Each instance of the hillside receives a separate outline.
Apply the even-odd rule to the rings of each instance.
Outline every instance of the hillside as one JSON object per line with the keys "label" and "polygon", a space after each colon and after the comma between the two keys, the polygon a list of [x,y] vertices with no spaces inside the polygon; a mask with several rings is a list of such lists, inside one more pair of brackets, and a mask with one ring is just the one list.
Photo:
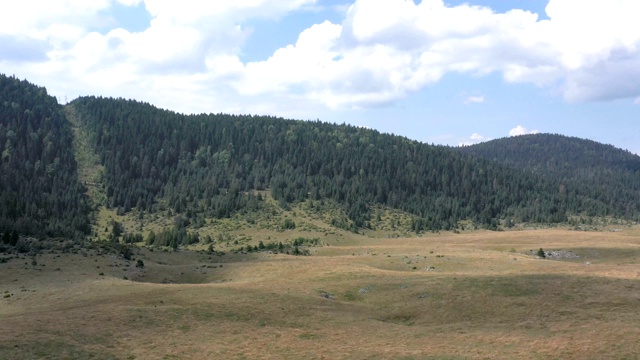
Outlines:
{"label": "hillside", "polygon": [[584,209],[588,215],[598,215],[603,214],[640,219],[640,157],[624,150],[589,140],[551,134],[535,134],[499,139],[471,146],[459,148],[462,153],[469,154],[504,165],[527,171],[558,184],[558,192],[581,199],[592,205]]}
{"label": "hillside", "polygon": [[[156,216],[177,222],[176,231],[190,226],[193,230],[217,220],[235,216],[254,222],[256,215],[275,216],[273,204],[266,205],[265,193],[286,211],[301,204],[319,214],[328,225],[352,231],[375,230],[384,223],[394,228],[401,217],[404,229],[416,232],[457,229],[464,222],[494,229],[518,223],[560,223],[572,215],[611,216],[638,219],[640,215],[639,158],[627,152],[590,141],[551,135],[539,135],[505,139],[460,149],[429,145],[373,130],[313,121],[299,121],[263,116],[213,114],[185,115],[157,108],[143,102],[83,96],[63,108],[42,88],[10,77],[0,76],[0,146],[2,150],[0,229],[5,244],[22,235],[81,238],[90,231],[90,218],[95,218],[101,204],[119,216]],[[400,211],[405,215],[389,220],[389,211]],[[101,228],[114,224],[94,221]],[[89,208],[87,194],[92,198],[94,207]]]}
{"label": "hillside", "polygon": [[0,148],[2,152],[0,164],[0,232],[4,234],[2,243],[16,245],[19,235],[27,235],[53,237],[83,237],[89,230],[88,208],[84,195],[84,189],[78,181],[70,128],[55,98],[48,95],[45,89],[12,77],[0,76]]}
{"label": "hillside", "polygon": [[134,210],[152,213],[167,209],[184,215],[194,223],[203,223],[204,218],[225,218],[237,213],[260,211],[262,199],[255,191],[268,189],[284,208],[295,202],[309,201],[316,207],[328,199],[343,206],[347,217],[333,219],[332,225],[353,230],[371,227],[372,207],[379,206],[402,210],[413,215],[412,230],[417,231],[457,228],[459,220],[468,220],[495,229],[500,223],[525,222],[553,223],[565,221],[567,213],[578,213],[597,205],[594,214],[603,215],[613,211],[610,206],[593,199],[558,192],[558,183],[522,171],[460,153],[448,147],[432,146],[367,129],[319,122],[295,121],[269,117],[215,114],[187,116],[156,108],[148,104],[120,99],[84,97],[69,104],[86,130],[105,170],[100,180],[109,205],[124,214]]}

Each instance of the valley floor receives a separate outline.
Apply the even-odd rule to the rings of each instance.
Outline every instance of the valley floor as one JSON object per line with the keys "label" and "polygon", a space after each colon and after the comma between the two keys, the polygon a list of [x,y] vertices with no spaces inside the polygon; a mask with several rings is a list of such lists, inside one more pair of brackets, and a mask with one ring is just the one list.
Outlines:
{"label": "valley floor", "polygon": [[[636,329],[640,319],[640,228],[628,228],[620,231],[584,232],[554,229],[525,231],[427,235],[423,237],[373,239],[358,235],[311,250],[311,256],[260,253],[216,255],[185,251],[174,253],[141,249],[133,261],[87,249],[74,254],[51,254],[11,259],[0,266],[0,359],[78,358],[83,359],[549,359],[612,359],[635,358],[640,352]],[[571,255],[554,260],[537,258],[534,253],[541,248]],[[143,260],[145,267],[136,267],[137,259]]]}

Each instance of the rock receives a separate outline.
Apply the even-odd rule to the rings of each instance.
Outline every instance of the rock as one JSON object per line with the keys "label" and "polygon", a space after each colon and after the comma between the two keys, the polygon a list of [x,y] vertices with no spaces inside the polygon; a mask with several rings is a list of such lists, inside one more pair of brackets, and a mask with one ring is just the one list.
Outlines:
{"label": "rock", "polygon": [[320,296],[327,299],[331,300],[335,300],[335,299],[332,295],[328,293],[323,291],[324,292],[320,292]]}
{"label": "rock", "polygon": [[[561,250],[544,250],[546,260],[547,259],[559,260],[562,259],[573,259],[580,258],[580,256],[576,254],[571,251]],[[535,256],[537,255],[537,251],[531,250],[530,250],[529,254]]]}

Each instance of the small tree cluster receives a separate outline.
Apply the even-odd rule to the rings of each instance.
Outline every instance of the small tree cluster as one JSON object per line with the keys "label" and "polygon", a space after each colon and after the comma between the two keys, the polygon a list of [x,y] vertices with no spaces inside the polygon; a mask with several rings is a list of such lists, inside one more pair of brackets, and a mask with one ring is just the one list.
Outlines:
{"label": "small tree cluster", "polygon": [[536,255],[541,258],[546,258],[546,254],[544,250],[541,248],[537,251]]}
{"label": "small tree cluster", "polygon": [[143,235],[139,233],[136,234],[128,233],[123,236],[123,242],[126,244],[130,244],[143,242],[144,240]]}
{"label": "small tree cluster", "polygon": [[291,219],[287,219],[289,218],[285,219],[282,225],[283,230],[291,230],[296,228],[296,226],[295,222]]}
{"label": "small tree cluster", "polygon": [[[179,228],[166,229],[157,234],[151,230],[145,241],[145,245],[156,246],[168,246],[176,249],[180,246],[185,246],[198,243],[200,242],[200,235],[196,232],[189,232],[184,228],[178,229]],[[209,236],[209,241],[212,241]]]}
{"label": "small tree cluster", "polygon": [[19,239],[19,235],[17,231],[15,229],[11,231],[5,231],[3,234],[2,239],[2,243],[12,246],[16,246],[17,243]]}
{"label": "small tree cluster", "polygon": [[320,242],[319,238],[309,238],[299,237],[295,239],[294,240],[292,244],[294,246],[301,246],[305,245],[310,246],[317,246],[321,243]]}

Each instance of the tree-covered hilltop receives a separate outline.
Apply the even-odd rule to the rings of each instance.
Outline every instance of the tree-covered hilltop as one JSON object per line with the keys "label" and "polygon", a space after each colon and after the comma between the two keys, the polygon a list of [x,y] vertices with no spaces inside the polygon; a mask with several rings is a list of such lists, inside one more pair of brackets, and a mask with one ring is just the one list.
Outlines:
{"label": "tree-covered hilltop", "polygon": [[565,222],[567,213],[580,213],[593,203],[608,212],[610,207],[595,200],[579,198],[572,193],[558,192],[558,184],[521,171],[463,154],[449,147],[431,146],[403,138],[353,126],[290,120],[262,116],[212,115],[184,115],[159,109],[145,103],[120,99],[82,97],[69,104],[92,135],[92,141],[105,169],[104,179],[109,205],[125,212],[135,209],[152,212],[165,205],[190,217],[226,217],[236,213],[260,209],[262,199],[252,191],[268,189],[283,204],[306,200],[333,200],[345,207],[352,228],[367,227],[372,205],[381,205],[406,211],[414,215],[414,230],[455,228],[459,220],[467,219],[492,227],[502,220],[536,222]]}
{"label": "tree-covered hilltop", "polygon": [[85,189],[78,181],[72,143],[72,132],[55,98],[48,95],[45,89],[15,78],[0,75],[0,149],[1,153],[0,166],[0,232],[6,237],[10,234],[30,235],[54,237],[60,236],[71,237],[89,232],[88,208],[83,194]]}
{"label": "tree-covered hilltop", "polygon": [[559,192],[589,205],[584,210],[589,215],[612,215],[640,219],[640,157],[627,151],[593,141],[553,134],[535,134],[499,139],[471,146],[460,148],[461,153],[471,154],[498,163],[524,170],[557,184]]}
{"label": "tree-covered hilltop", "polygon": [[[554,135],[537,135],[498,140],[460,149],[427,145],[401,137],[347,125],[288,120],[264,116],[245,116],[218,114],[184,115],[156,108],[148,104],[120,99],[82,97],[67,105],[81,127],[83,139],[99,157],[102,168],[93,186],[102,186],[107,205],[125,213],[134,209],[147,213],[167,209],[201,225],[204,218],[221,218],[264,209],[260,190],[269,190],[282,206],[301,201],[319,204],[329,201],[342,207],[349,220],[336,219],[335,225],[353,230],[368,226],[374,209],[380,206],[403,210],[413,215],[412,228],[417,231],[455,228],[460,220],[470,220],[490,228],[515,222],[552,223],[566,221],[568,215],[585,213],[592,216],[619,216],[638,220],[640,212],[640,158],[627,152],[590,141]],[[0,76],[0,234],[7,239],[22,235],[77,237],[90,231],[89,220],[91,213],[84,195],[85,189],[78,181],[72,131],[60,105],[44,89],[12,77]]]}

